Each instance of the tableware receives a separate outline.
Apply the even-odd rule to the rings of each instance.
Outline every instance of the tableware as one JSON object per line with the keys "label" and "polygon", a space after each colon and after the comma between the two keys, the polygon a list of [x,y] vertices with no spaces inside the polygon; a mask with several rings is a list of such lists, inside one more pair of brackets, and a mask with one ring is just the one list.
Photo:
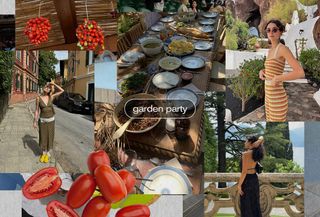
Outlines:
{"label": "tableware", "polygon": [[213,46],[213,44],[207,41],[198,41],[194,43],[195,49],[198,50],[203,50],[201,51],[210,50]]}
{"label": "tableware", "polygon": [[155,36],[145,36],[138,39],[138,40],[140,44],[146,40],[151,39],[157,39],[157,37]]}
{"label": "tableware", "polygon": [[192,194],[192,188],[189,180],[186,174],[181,170],[177,168],[169,166],[163,165],[150,170],[149,172],[144,178],[153,181],[143,181],[140,187],[144,194]]}
{"label": "tableware", "polygon": [[174,40],[167,46],[165,46],[165,50],[169,55],[178,56],[185,56],[193,53],[194,51],[194,46],[191,42],[182,40]]}
{"label": "tableware", "polygon": [[178,20],[182,22],[191,22],[195,20],[196,14],[196,13],[191,12],[187,12],[185,13],[179,14],[177,17]]}
{"label": "tableware", "polygon": [[201,15],[204,17],[209,18],[216,18],[219,14],[215,12],[205,12]]}
{"label": "tableware", "polygon": [[170,71],[172,71],[179,68],[181,65],[181,60],[179,58],[175,57],[167,56],[169,57],[163,57],[163,58],[159,60],[159,66],[163,69]]}
{"label": "tableware", "polygon": [[151,25],[151,30],[157,32],[159,32],[165,28],[164,24],[160,22],[158,22],[158,23],[152,26]]}
{"label": "tableware", "polygon": [[199,27],[199,30],[205,33],[210,33],[214,31],[214,27],[210,26],[203,26]]}
{"label": "tableware", "polygon": [[152,81],[155,86],[160,89],[170,89],[174,87],[176,87],[180,80],[180,79],[178,75],[171,72],[162,72],[157,74],[153,77]]}
{"label": "tableware", "polygon": [[180,106],[187,107],[188,111],[189,110],[193,108],[199,104],[199,98],[197,94],[193,91],[189,89],[183,88],[176,88],[174,89],[169,91],[166,96],[167,100],[173,100],[174,106],[178,107]]}
{"label": "tableware", "polygon": [[126,52],[120,57],[121,61],[128,63],[133,63],[135,62],[140,58],[144,57],[144,54],[140,52],[136,51],[128,51]]}
{"label": "tableware", "polygon": [[144,40],[141,44],[142,49],[145,54],[149,56],[157,55],[157,54],[161,53],[161,51],[163,47],[163,43],[160,39],[152,38],[153,39],[148,39]]}
{"label": "tableware", "polygon": [[197,69],[201,68],[205,66],[205,60],[203,58],[196,56],[188,56],[190,57],[186,57],[182,59],[182,66],[189,69]]}
{"label": "tableware", "polygon": [[161,22],[168,23],[175,21],[174,20],[173,16],[166,16],[168,17],[164,17],[160,19]]}
{"label": "tableware", "polygon": [[181,78],[184,85],[189,84],[193,78],[193,74],[189,72],[184,72],[183,74],[182,72]]}
{"label": "tableware", "polygon": [[202,19],[198,21],[200,22],[199,23],[202,25],[214,25],[216,21],[213,19]]}
{"label": "tableware", "polygon": [[[156,99],[158,98],[153,95],[144,93],[138,93],[140,94],[135,94],[125,98],[121,100],[114,110],[113,116],[113,120],[117,127],[120,127],[124,124],[119,122],[119,116],[124,110],[124,108],[127,103],[132,100],[138,99],[142,100],[143,99]],[[152,125],[147,127],[143,129],[137,130],[131,130],[127,128],[126,131],[126,132],[133,133],[143,133],[149,131],[159,124],[160,120],[161,122],[161,116],[152,118],[154,120],[156,120]],[[158,100],[154,101],[158,107],[162,106],[160,101],[156,101]],[[140,117],[140,121],[144,119]],[[151,118],[145,118],[147,119],[151,119]]]}

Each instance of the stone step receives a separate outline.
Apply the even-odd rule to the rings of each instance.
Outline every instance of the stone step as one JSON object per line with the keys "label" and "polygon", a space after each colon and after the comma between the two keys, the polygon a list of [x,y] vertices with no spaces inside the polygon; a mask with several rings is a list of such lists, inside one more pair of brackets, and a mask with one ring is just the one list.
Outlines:
{"label": "stone step", "polygon": [[219,62],[215,61],[212,64],[211,78],[218,79],[225,79],[226,75],[225,70],[225,65]]}

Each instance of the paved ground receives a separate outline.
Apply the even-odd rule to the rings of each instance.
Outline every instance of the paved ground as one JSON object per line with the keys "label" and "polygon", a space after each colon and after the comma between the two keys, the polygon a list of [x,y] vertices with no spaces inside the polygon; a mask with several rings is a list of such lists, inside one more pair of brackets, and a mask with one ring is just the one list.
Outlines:
{"label": "paved ground", "polygon": [[32,127],[33,119],[31,111],[34,111],[34,101],[26,103],[21,103],[10,106],[10,107],[4,119],[0,124],[0,172],[33,172],[48,165],[53,166],[58,162],[58,167],[61,171],[68,172],[74,172],[87,171],[86,161],[88,154],[92,149],[93,139],[93,123],[90,119],[90,117],[77,114],[71,114],[58,108],[55,108],[56,114],[56,126],[54,146],[55,148],[55,159],[52,159],[50,164],[43,164],[38,161],[40,151],[38,143],[38,131]]}
{"label": "paved ground", "polygon": [[[319,90],[318,89],[308,84],[304,83],[295,83],[291,82],[286,84],[286,91],[288,95],[289,102],[288,121],[320,121],[320,107],[317,103],[313,97],[314,93]],[[265,110],[264,105],[245,116],[237,120],[238,121],[242,122],[261,121],[265,121]]]}
{"label": "paved ground", "polygon": [[[289,216],[284,209],[278,208],[273,208],[270,216],[278,216],[289,217]],[[235,214],[234,210],[232,209],[234,208],[222,208],[219,210],[219,214]]]}
{"label": "paved ground", "polygon": [[320,206],[319,208],[320,200],[320,173],[319,169],[320,159],[320,143],[319,145],[320,137],[320,122],[306,122],[305,125],[305,184],[305,216],[312,217],[320,217]]}

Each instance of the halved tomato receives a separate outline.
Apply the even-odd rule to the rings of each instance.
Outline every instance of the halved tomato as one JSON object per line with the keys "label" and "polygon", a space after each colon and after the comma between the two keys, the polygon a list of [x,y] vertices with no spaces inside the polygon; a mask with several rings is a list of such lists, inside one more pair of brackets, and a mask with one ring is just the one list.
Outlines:
{"label": "halved tomato", "polygon": [[148,206],[144,205],[131,205],[133,206],[128,206],[121,209],[116,213],[115,217],[150,217],[150,210]]}
{"label": "halved tomato", "polygon": [[87,164],[90,172],[93,174],[95,169],[99,166],[102,165],[106,165],[110,166],[110,159],[106,152],[103,150],[99,150],[97,151],[91,152],[88,157]]}
{"label": "halved tomato", "polygon": [[47,205],[46,209],[48,216],[49,217],[79,217],[79,216],[73,209],[57,200],[53,200]]}
{"label": "halved tomato", "polygon": [[83,174],[77,178],[72,185],[66,196],[67,205],[74,209],[83,206],[91,197],[96,188],[96,184],[94,179],[91,175],[87,174]]}
{"label": "halved tomato", "polygon": [[136,178],[135,177],[132,173],[125,169],[124,169],[117,171],[117,172],[120,177],[121,177],[125,184],[127,191],[127,193],[133,192],[132,191],[134,188],[136,182]]}
{"label": "halved tomato", "polygon": [[126,187],[123,181],[119,175],[110,167],[106,165],[101,165],[96,168],[94,174],[96,181],[97,184],[104,198],[107,202],[112,203],[116,202],[122,199],[127,196],[127,192]]}
{"label": "halved tomato", "polygon": [[90,202],[86,205],[82,214],[82,217],[106,217],[109,212],[111,208],[111,206],[101,195],[90,200]]}
{"label": "halved tomato", "polygon": [[52,195],[58,191],[61,186],[62,182],[61,179],[58,174],[58,170],[54,167],[48,167],[43,169],[42,169],[30,177],[24,185],[22,189],[22,192],[25,197],[32,200],[33,199],[38,199],[46,197]]}

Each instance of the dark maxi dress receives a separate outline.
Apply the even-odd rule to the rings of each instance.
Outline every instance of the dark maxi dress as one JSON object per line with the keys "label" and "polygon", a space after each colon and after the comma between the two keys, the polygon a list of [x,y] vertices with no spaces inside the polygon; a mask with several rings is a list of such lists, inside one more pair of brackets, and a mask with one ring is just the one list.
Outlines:
{"label": "dark maxi dress", "polygon": [[[253,174],[246,174],[246,175],[245,179],[241,187],[244,194],[240,197],[240,199],[241,217],[262,217],[260,206],[260,195],[259,182],[257,174]],[[240,164],[242,170],[242,160]],[[248,169],[250,170],[254,169],[253,167],[252,169]]]}

